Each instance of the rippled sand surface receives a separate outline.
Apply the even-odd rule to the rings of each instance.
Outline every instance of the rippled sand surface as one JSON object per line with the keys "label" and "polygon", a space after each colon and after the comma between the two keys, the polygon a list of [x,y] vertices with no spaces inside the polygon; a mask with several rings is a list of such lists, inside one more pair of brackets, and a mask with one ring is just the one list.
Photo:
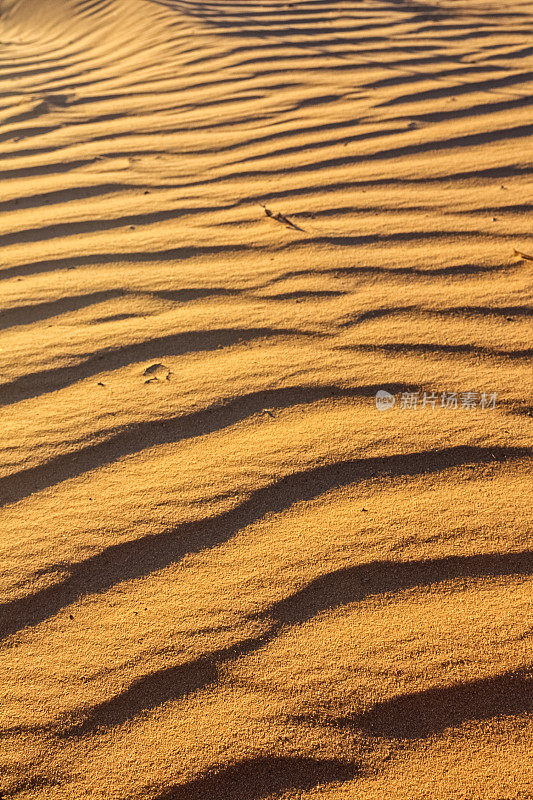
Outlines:
{"label": "rippled sand surface", "polygon": [[294,0],[0,0],[0,796],[28,800],[532,800],[532,582],[531,362],[533,3],[519,0]]}

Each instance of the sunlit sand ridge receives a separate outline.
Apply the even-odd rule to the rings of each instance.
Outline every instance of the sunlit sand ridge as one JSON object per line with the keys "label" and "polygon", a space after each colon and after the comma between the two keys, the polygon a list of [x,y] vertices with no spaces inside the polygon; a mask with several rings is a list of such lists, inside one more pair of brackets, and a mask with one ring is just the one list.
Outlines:
{"label": "sunlit sand ridge", "polygon": [[177,0],[0,0],[0,401],[2,408],[0,475],[0,797],[5,798],[140,800],[526,800],[532,798],[531,367],[533,3],[471,0],[311,0],[248,2]]}

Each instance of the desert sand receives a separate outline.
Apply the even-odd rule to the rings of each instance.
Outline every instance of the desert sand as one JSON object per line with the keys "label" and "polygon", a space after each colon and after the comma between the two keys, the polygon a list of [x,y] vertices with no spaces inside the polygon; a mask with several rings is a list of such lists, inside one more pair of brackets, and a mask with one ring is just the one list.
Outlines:
{"label": "desert sand", "polygon": [[0,797],[30,800],[526,800],[533,797],[531,363],[533,3],[520,0],[264,0],[0,0],[0,392],[1,412],[0,493]]}

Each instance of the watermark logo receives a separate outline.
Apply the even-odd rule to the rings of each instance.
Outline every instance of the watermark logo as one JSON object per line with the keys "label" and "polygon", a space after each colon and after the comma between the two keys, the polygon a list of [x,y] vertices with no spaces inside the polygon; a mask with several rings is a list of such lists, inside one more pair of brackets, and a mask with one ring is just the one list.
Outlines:
{"label": "watermark logo", "polygon": [[[404,391],[399,394],[398,408],[402,410],[431,409],[443,409],[454,410],[461,409],[472,410],[477,409],[484,410],[495,409],[497,400],[497,392],[481,392],[471,391],[459,392],[439,391],[433,390],[431,391]],[[396,396],[383,389],[377,391],[375,398],[376,410],[385,411],[394,407],[397,402]]]}
{"label": "watermark logo", "polygon": [[396,399],[394,395],[385,390],[379,390],[376,394],[375,400],[375,404],[378,411],[385,411],[393,408],[396,402]]}

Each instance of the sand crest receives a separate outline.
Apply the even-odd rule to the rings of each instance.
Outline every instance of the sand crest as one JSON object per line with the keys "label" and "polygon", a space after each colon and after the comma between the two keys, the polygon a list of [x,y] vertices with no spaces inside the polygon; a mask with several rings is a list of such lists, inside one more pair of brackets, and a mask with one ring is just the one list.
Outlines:
{"label": "sand crest", "polygon": [[526,800],[532,797],[532,620],[531,363],[533,3],[522,0],[294,0],[208,0],[0,0],[0,505],[0,798],[54,800]]}

